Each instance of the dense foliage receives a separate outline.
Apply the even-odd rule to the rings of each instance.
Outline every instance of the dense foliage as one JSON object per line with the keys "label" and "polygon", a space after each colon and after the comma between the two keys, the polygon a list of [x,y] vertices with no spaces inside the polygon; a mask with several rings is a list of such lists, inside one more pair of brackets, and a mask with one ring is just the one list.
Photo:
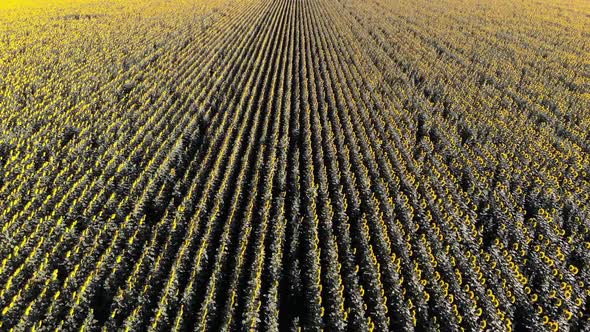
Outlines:
{"label": "dense foliage", "polygon": [[101,330],[221,330],[438,331],[582,330],[590,323],[590,3],[580,1],[362,0],[84,0],[76,1],[6,0],[0,3],[0,331]]}

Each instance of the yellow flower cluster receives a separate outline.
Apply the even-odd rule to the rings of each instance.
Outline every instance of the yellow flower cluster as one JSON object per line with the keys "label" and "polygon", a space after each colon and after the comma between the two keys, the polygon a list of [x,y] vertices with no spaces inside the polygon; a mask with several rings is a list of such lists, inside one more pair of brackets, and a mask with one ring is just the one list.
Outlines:
{"label": "yellow flower cluster", "polygon": [[462,331],[582,330],[590,321],[590,3],[585,0],[492,1],[454,0],[212,0],[5,0],[0,2],[0,331],[42,330],[175,331],[197,330]]}

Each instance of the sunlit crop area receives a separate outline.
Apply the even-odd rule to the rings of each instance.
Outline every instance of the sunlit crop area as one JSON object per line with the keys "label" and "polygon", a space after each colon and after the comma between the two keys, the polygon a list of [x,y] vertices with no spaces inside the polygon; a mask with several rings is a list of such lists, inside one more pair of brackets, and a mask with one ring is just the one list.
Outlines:
{"label": "sunlit crop area", "polygon": [[243,331],[579,331],[590,328],[590,1],[356,0],[4,0],[0,2],[0,331]]}

